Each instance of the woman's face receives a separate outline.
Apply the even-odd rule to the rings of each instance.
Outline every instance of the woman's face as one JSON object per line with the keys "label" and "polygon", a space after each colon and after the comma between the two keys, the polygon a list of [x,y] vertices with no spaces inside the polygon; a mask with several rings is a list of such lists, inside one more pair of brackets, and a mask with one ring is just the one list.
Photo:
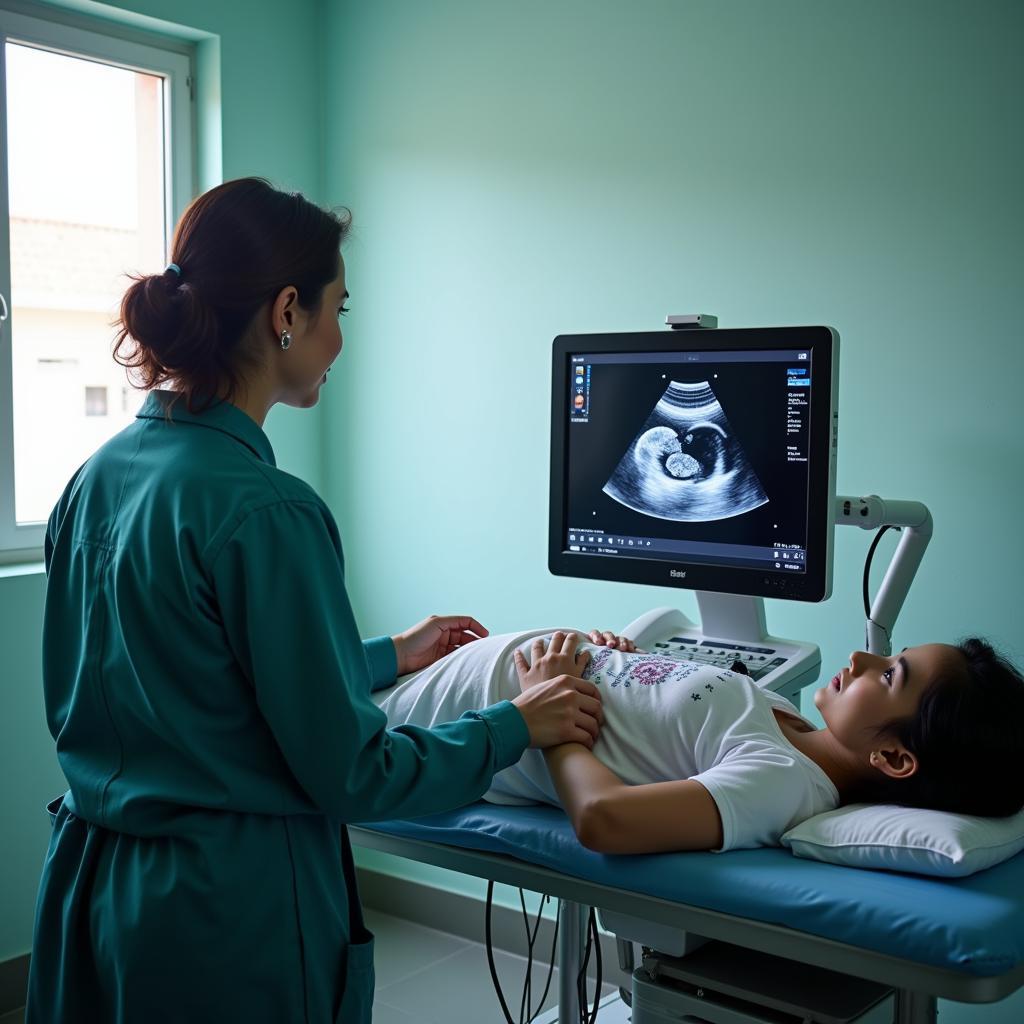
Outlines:
{"label": "woman's face", "polygon": [[962,657],[956,648],[946,644],[928,644],[906,649],[898,654],[886,657],[855,650],[851,655],[849,666],[837,673],[828,684],[814,694],[815,704],[829,729],[844,747],[854,751],[869,748],[876,742],[879,730],[892,721],[907,718],[917,713],[922,695],[942,674],[962,668]]}
{"label": "woman's face", "polygon": [[318,310],[310,313],[296,307],[291,346],[282,355],[280,362],[282,381],[282,401],[289,405],[306,408],[315,405],[319,398],[320,388],[326,383],[329,369],[339,354],[343,343],[340,320],[348,294],[345,281],[345,267],[343,259],[339,255],[339,272],[337,277],[324,288]]}

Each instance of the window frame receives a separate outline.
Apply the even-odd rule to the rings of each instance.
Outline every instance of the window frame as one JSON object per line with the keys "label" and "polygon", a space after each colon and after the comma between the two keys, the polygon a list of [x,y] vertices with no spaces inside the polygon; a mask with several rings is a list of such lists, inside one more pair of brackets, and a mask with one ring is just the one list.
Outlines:
{"label": "window frame", "polygon": [[[165,238],[169,244],[176,220],[195,194],[196,167],[195,124],[195,53],[192,45],[110,25],[98,20],[40,10],[18,4],[0,6],[0,111],[7,112],[6,45],[9,41],[163,77],[167,86],[163,90],[164,138],[164,204]],[[0,292],[7,309],[7,319],[0,323],[0,563],[39,559],[44,542],[46,523],[17,524],[15,509],[12,340],[15,319],[11,307],[11,273],[7,117],[0,118]]]}

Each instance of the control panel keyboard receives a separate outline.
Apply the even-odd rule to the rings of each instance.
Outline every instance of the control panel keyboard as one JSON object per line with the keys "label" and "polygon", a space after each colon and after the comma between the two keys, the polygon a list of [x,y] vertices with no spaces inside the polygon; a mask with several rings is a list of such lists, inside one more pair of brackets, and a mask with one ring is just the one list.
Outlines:
{"label": "control panel keyboard", "polygon": [[774,648],[705,639],[700,640],[690,637],[674,636],[664,640],[656,641],[648,649],[655,653],[685,661],[701,663],[738,672],[758,680],[785,663],[787,659]]}

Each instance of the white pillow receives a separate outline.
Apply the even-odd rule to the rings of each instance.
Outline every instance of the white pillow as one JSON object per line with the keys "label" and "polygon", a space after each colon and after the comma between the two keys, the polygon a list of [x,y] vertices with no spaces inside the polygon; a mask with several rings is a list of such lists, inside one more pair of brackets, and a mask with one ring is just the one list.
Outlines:
{"label": "white pillow", "polygon": [[781,843],[797,856],[853,867],[891,870],[949,877],[965,876],[997,864],[1024,849],[1024,810],[1006,818],[989,818],[889,805],[853,804],[817,815],[788,830],[781,838]]}

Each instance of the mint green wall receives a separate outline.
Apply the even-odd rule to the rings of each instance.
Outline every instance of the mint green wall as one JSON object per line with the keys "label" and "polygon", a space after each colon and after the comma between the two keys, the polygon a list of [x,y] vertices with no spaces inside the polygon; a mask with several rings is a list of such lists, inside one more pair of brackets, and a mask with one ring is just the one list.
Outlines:
{"label": "mint green wall", "polygon": [[[220,96],[223,132],[219,154],[224,179],[257,173],[318,200],[322,190],[322,103],[320,43],[321,13],[319,0],[291,0],[286,4],[261,0],[137,0],[114,7],[68,0],[67,8],[168,31],[167,21],[188,29],[170,28],[172,34],[200,40],[205,68],[220,62]],[[43,804],[64,788],[43,716],[39,644],[44,578],[37,574],[14,576],[0,573],[0,769],[3,779],[0,794],[0,961],[23,953],[30,948],[34,896],[50,827]],[[321,486],[321,413],[285,409],[272,412],[267,427],[281,466]],[[206,122],[206,151],[201,157],[207,185],[211,184],[210,127]],[[206,100],[216,102],[218,82],[203,82]],[[152,19],[165,19],[155,27]]]}
{"label": "mint green wall", "polygon": [[40,644],[44,593],[43,576],[37,572],[15,575],[0,569],[0,778],[0,947],[0,962],[26,952],[30,946],[35,893],[50,831],[45,804],[66,788],[54,754],[52,741],[46,728],[41,693]]}
{"label": "mint green wall", "polygon": [[[353,311],[327,403],[327,492],[345,528],[351,588],[367,631],[389,629],[430,611],[467,608],[496,630],[563,621],[621,626],[650,605],[688,597],[671,591],[555,579],[546,570],[550,342],[558,332],[659,328],[666,312],[703,310],[719,314],[723,325],[832,323],[843,335],[839,488],[926,501],[935,516],[935,538],[897,631],[900,645],[980,630],[1022,656],[1015,572],[1024,552],[1019,513],[1022,438],[1019,391],[1024,364],[1019,309],[1022,153],[1018,48],[1024,15],[1015,3],[838,2],[531,0],[515,4],[385,0],[379,3],[328,6],[326,199],[353,207],[356,233],[347,250]],[[820,606],[769,604],[770,625],[779,633],[815,638],[834,668],[861,639],[860,570],[869,537],[847,528],[837,534],[836,596]]]}
{"label": "mint green wall", "polygon": [[[934,510],[936,535],[894,637],[900,646],[982,631],[1024,661],[1018,594],[1024,547],[1019,519],[1024,448],[1019,393],[1024,370],[1020,323],[1022,168],[1020,45],[1024,8],[1015,2],[755,0],[521,0],[517,3],[383,0],[373,4],[328,4],[326,200],[351,205],[357,229],[347,251],[353,311],[326,408],[326,492],[342,523],[351,592],[366,633],[394,630],[432,611],[472,612],[495,631],[555,623],[620,627],[653,604],[693,602],[682,592],[555,579],[546,570],[550,342],[560,332],[657,329],[668,312],[717,312],[723,326],[827,322],[843,337],[839,485],[844,491],[923,500]],[[770,629],[820,642],[828,676],[861,644],[860,573],[869,537],[847,528],[837,535],[836,594],[820,607],[768,603]],[[990,1012],[944,1006],[944,1020],[1010,1021],[1008,1005]],[[364,863],[451,885],[426,869],[362,854]]]}

